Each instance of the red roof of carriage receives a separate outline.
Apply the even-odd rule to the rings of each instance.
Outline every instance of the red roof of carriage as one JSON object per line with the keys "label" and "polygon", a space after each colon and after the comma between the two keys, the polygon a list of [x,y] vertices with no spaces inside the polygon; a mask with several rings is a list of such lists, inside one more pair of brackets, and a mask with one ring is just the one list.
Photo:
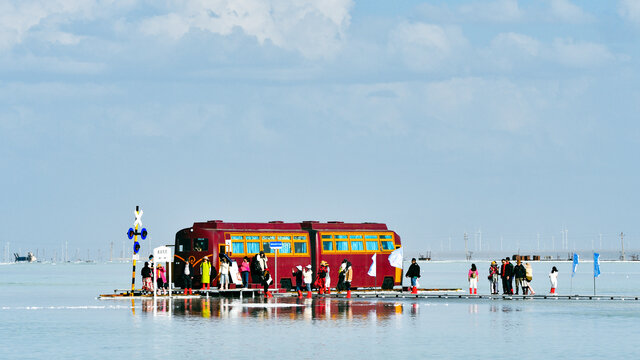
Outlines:
{"label": "red roof of carriage", "polygon": [[369,222],[361,223],[346,223],[338,221],[330,221],[325,223],[314,221],[304,221],[300,223],[287,223],[280,221],[273,221],[262,223],[253,222],[249,223],[237,222],[226,222],[219,220],[211,220],[206,222],[197,222],[193,224],[193,229],[209,229],[224,230],[247,231],[272,230],[289,231],[311,230],[322,231],[359,231],[363,230],[378,231],[384,231],[388,230],[386,224]]}
{"label": "red roof of carriage", "polygon": [[205,222],[198,222],[194,223],[193,228],[198,228],[222,230],[250,231],[263,230],[301,231],[302,229],[300,223],[285,223],[281,221],[274,221],[263,223],[251,223],[229,222],[224,222],[220,220],[212,220]]}
{"label": "red roof of carriage", "polygon": [[326,223],[322,223],[313,221],[306,221],[302,223],[302,228],[307,229],[321,231],[349,231],[364,230],[381,231],[388,230],[386,224],[378,223],[364,222],[366,223],[346,223],[338,221],[331,221]]}

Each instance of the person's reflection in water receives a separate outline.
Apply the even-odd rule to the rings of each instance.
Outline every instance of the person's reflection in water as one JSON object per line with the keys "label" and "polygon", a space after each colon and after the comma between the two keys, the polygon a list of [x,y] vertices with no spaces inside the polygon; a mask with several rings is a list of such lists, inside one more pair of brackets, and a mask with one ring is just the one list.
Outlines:
{"label": "person's reflection in water", "polygon": [[498,307],[495,305],[491,305],[490,308],[490,312],[498,312]]}
{"label": "person's reflection in water", "polygon": [[477,314],[478,312],[478,305],[476,304],[469,304],[469,313],[472,314]]}
{"label": "person's reflection in water", "polygon": [[206,318],[210,318],[211,316],[211,312],[210,308],[211,304],[209,300],[205,299],[202,299],[201,302],[202,312],[202,317]]}
{"label": "person's reflection in water", "polygon": [[410,313],[412,317],[414,317],[418,315],[419,311],[419,304],[415,302],[413,303],[412,304]]}

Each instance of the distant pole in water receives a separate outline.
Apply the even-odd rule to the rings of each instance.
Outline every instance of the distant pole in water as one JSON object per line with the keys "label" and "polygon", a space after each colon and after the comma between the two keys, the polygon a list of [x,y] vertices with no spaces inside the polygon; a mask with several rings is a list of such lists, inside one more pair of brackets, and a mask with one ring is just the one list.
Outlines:
{"label": "distant pole in water", "polygon": [[623,232],[620,233],[621,243],[621,255],[620,259],[623,261],[625,261],[624,241],[624,236]]}

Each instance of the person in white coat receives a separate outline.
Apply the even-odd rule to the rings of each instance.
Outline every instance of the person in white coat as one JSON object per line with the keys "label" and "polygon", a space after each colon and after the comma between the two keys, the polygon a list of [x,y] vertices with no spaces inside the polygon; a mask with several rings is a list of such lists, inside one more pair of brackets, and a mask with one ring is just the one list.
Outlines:
{"label": "person in white coat", "polygon": [[549,275],[550,282],[551,284],[551,288],[550,292],[551,294],[555,294],[556,292],[558,277],[558,271],[556,267],[554,265],[553,267],[550,274]]}
{"label": "person in white coat", "polygon": [[312,276],[313,274],[312,267],[309,263],[303,271],[303,274],[304,282],[306,286],[308,292],[312,291],[311,290]]}

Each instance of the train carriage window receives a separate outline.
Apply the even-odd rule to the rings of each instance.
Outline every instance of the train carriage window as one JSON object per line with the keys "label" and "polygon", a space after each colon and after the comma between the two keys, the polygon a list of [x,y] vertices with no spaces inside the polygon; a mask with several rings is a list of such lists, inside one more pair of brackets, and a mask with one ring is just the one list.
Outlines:
{"label": "train carriage window", "polygon": [[178,242],[178,251],[181,252],[186,252],[191,251],[191,239],[185,238],[187,239],[179,239]]}
{"label": "train carriage window", "polygon": [[323,241],[323,251],[334,251],[333,242],[331,241]]}
{"label": "train carriage window", "polygon": [[259,236],[246,236],[246,240],[259,240]]}
{"label": "train carriage window", "polygon": [[234,242],[236,241],[232,242],[232,253],[235,254],[242,254],[245,252],[244,249],[244,243],[242,242]]}
{"label": "train carriage window", "polygon": [[[266,253],[276,253],[270,247],[270,243],[268,242],[263,242],[263,251]],[[263,239],[265,238],[264,236]]]}
{"label": "train carriage window", "polygon": [[289,236],[278,236],[278,240],[281,241],[290,241],[291,239],[291,237]]}
{"label": "train carriage window", "polygon": [[307,252],[307,243],[305,242],[294,242],[294,253],[299,254],[306,254]]}
{"label": "train carriage window", "polygon": [[243,236],[233,235],[235,236],[231,236],[231,240],[243,240]]}
{"label": "train carriage window", "polygon": [[336,250],[339,251],[349,251],[348,245],[348,241],[336,241]]}
{"label": "train carriage window", "polygon": [[207,251],[208,249],[208,239],[204,238],[196,238],[198,239],[194,239],[194,250],[197,251]]}
{"label": "train carriage window", "polygon": [[334,238],[337,239],[346,239],[349,237],[346,235],[335,235]]}
{"label": "train carriage window", "polygon": [[383,250],[394,250],[394,246],[392,241],[381,241],[382,249]]}
{"label": "train carriage window", "polygon": [[259,242],[253,242],[247,241],[246,246],[247,244],[247,254],[256,254],[260,252],[260,246]]}
{"label": "train carriage window", "polygon": [[282,243],[282,247],[279,251],[279,253],[286,254],[290,254],[291,252],[291,243],[289,242],[284,242]]}
{"label": "train carriage window", "polygon": [[362,251],[364,250],[363,243],[360,239],[359,241],[351,241],[351,250],[354,251]]}
{"label": "train carriage window", "polygon": [[332,237],[332,235],[322,235],[322,239],[331,239]]}
{"label": "train carriage window", "polygon": [[378,239],[378,236],[376,235],[365,235],[365,239]]}
{"label": "train carriage window", "polygon": [[307,237],[305,236],[293,236],[293,240],[300,241],[306,241],[307,239]]}
{"label": "train carriage window", "polygon": [[379,249],[379,245],[377,240],[375,241],[366,241],[366,250],[369,251],[378,251]]}
{"label": "train carriage window", "polygon": [[362,239],[362,235],[350,235],[350,239]]}
{"label": "train carriage window", "polygon": [[276,239],[275,236],[262,236],[262,239],[265,240],[274,240]]}
{"label": "train carriage window", "polygon": [[380,235],[380,237],[379,235],[380,239],[392,239],[392,236],[390,235]]}

